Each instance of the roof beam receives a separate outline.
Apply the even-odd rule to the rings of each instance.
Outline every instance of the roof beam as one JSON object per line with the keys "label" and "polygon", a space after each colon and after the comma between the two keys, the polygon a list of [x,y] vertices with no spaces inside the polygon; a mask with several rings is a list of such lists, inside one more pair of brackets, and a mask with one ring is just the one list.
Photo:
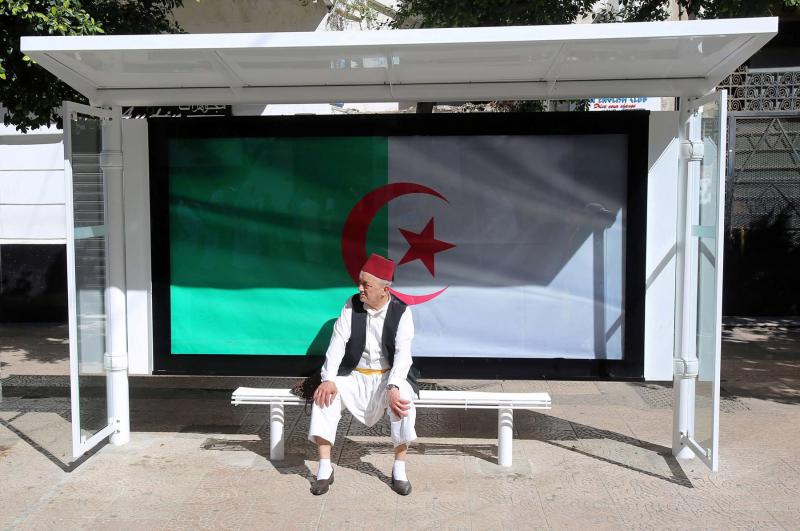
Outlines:
{"label": "roof beam", "polygon": [[97,98],[97,90],[93,83],[77,72],[63,64],[46,53],[35,54],[34,60],[43,67],[77,91],[86,97],[92,102]]}
{"label": "roof beam", "polygon": [[222,56],[219,50],[213,50],[207,54],[215,68],[227,81],[230,89],[234,95],[238,95],[241,89],[245,84],[244,82],[236,73]]}
{"label": "roof beam", "polygon": [[[98,89],[98,98],[102,104],[129,106],[151,105],[154,101],[164,105],[190,104],[273,103],[387,102],[392,101],[473,101],[505,99],[512,100],[548,99],[552,89],[547,81],[528,82],[462,83],[438,84],[399,84],[316,86],[242,87],[232,99],[230,89],[226,87],[208,88],[168,88]],[[703,95],[715,86],[705,78],[688,78],[684,79],[667,79],[625,80],[624,85],[618,80],[563,80],[558,82],[558,98],[611,97],[634,97],[646,94],[652,96]]]}

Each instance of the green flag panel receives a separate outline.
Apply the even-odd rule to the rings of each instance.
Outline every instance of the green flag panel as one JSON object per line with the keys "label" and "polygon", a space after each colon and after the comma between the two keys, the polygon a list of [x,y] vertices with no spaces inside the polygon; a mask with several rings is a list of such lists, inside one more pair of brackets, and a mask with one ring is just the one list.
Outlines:
{"label": "green flag panel", "polygon": [[[171,353],[176,354],[228,354],[293,355],[322,354],[328,342],[323,330],[337,317],[344,300],[356,290],[341,259],[341,236],[343,224],[352,207],[368,192],[387,183],[387,137],[301,138],[176,138],[169,141],[169,196]],[[373,219],[367,241],[367,251],[386,254],[388,217],[386,207]]]}

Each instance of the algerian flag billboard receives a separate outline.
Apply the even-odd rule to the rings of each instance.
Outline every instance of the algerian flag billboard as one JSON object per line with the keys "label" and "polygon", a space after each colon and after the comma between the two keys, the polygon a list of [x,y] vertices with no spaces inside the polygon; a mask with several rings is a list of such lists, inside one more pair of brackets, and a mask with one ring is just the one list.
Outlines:
{"label": "algerian flag billboard", "polygon": [[[339,314],[344,300],[356,290],[341,259],[341,229],[349,211],[362,195],[387,182],[387,138],[365,137],[361,138],[239,138],[177,139],[170,141],[169,156],[171,350],[172,354],[249,354],[306,355],[321,327]],[[387,216],[385,212],[372,222],[370,244],[372,250],[385,253],[387,248]]]}
{"label": "algerian flag billboard", "polygon": [[625,134],[479,134],[347,134],[237,135],[223,134],[184,135],[167,141],[165,163],[168,185],[170,354],[298,356],[325,352],[330,326],[347,298],[355,292],[354,278],[371,251],[387,255],[397,263],[394,293],[412,306],[416,332],[413,348],[414,357],[546,358],[621,360],[625,353],[626,233],[628,226],[629,137]]}

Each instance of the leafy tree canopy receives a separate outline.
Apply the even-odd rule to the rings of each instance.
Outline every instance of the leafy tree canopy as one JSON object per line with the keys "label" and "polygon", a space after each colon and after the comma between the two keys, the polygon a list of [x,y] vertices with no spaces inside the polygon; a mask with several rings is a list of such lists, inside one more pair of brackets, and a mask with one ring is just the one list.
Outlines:
{"label": "leafy tree canopy", "polygon": [[471,27],[524,25],[535,24],[566,24],[574,22],[578,17],[590,11],[595,1],[591,0],[474,0],[400,0],[393,27],[401,27],[418,26],[430,28],[441,27]]}
{"label": "leafy tree canopy", "polygon": [[[617,2],[584,0],[400,0],[393,27],[463,27],[564,24],[572,23],[582,17],[589,17],[596,22],[631,22],[664,20],[669,17],[670,0],[621,0]],[[800,5],[800,0],[677,0],[678,7],[690,18],[736,18],[756,16],[774,16],[794,13]]]}
{"label": "leafy tree canopy", "polygon": [[[396,28],[419,27],[475,27],[529,25],[569,24],[583,18],[600,23],[657,21],[666,20],[670,14],[670,0],[621,0],[617,2],[589,0],[400,0],[397,7],[397,13],[390,26]],[[677,0],[678,7],[687,18],[726,18],[777,15],[796,13],[800,0]],[[539,101],[526,102],[494,102],[496,110],[540,110],[544,107]],[[577,107],[585,108],[585,101]]]}
{"label": "leafy tree canopy", "polygon": [[696,13],[699,18],[734,18],[790,15],[800,7],[800,0],[681,0],[680,3],[692,13]]}
{"label": "leafy tree canopy", "polygon": [[95,0],[91,1],[69,0],[0,0],[0,105],[5,106],[4,125],[13,125],[20,131],[60,122],[59,108],[63,100],[86,102],[85,98],[20,52],[20,36],[119,34],[180,33],[180,28],[171,17],[172,10],[182,5],[182,0]]}

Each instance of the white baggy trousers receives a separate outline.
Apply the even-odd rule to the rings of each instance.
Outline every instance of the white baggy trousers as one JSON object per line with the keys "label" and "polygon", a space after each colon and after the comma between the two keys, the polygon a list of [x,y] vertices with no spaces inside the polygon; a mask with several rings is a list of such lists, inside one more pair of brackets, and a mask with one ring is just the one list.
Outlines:
{"label": "white baggy trousers", "polygon": [[332,405],[321,408],[313,403],[308,439],[314,442],[317,436],[334,444],[343,404],[355,419],[369,427],[377,423],[385,413],[389,414],[391,429],[391,439],[394,447],[409,443],[416,439],[414,395],[413,389],[407,381],[403,381],[399,387],[401,397],[411,402],[407,416],[397,418],[388,408],[388,394],[386,389],[389,373],[366,375],[354,371],[349,375],[336,377],[334,381],[338,391]]}

